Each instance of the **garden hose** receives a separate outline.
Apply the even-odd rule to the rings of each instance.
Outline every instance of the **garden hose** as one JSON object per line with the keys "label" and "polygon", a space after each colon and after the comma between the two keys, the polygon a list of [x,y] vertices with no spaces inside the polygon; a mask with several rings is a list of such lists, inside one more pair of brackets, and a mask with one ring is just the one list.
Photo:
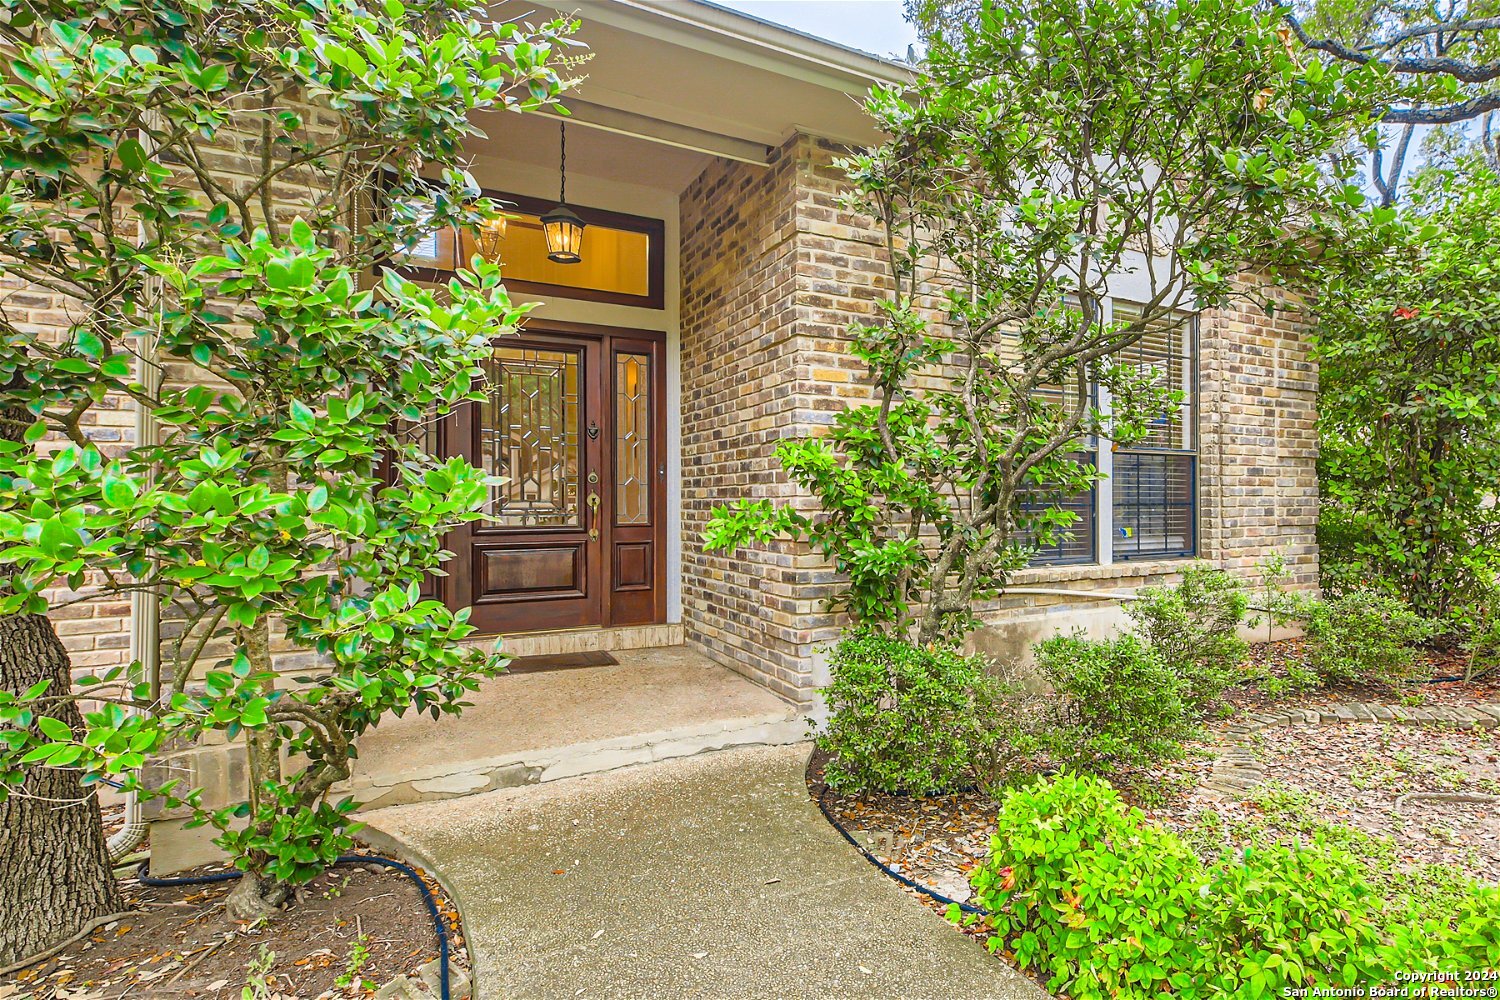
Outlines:
{"label": "garden hose", "polygon": [[846,841],[856,848],[865,859],[892,879],[945,905],[957,906],[963,912],[980,916],[990,916],[989,911],[983,908],[949,898],[926,886],[894,870],[888,866],[859,843],[831,813],[825,802],[827,791],[826,786],[817,798],[818,806],[824,817],[839,833]]}
{"label": "garden hose", "polygon": [[[399,871],[417,886],[432,918],[439,947],[441,1000],[450,1000],[448,929],[430,889],[415,869],[399,861],[376,855],[340,855],[333,864],[374,864]],[[159,878],[148,874],[148,862],[142,862],[137,872],[137,878],[144,885],[158,887],[211,884],[230,881],[240,878],[244,873],[236,870],[217,872],[203,875]]]}

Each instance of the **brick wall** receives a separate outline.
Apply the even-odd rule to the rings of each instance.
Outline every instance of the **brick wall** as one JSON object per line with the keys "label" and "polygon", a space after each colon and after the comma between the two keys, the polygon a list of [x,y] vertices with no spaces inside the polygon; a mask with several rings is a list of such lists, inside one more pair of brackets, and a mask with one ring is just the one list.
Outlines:
{"label": "brick wall", "polygon": [[[53,607],[49,615],[74,668],[80,671],[100,671],[129,663],[130,597],[98,594],[103,578],[90,572],[76,591],[62,586],[45,592]],[[70,328],[84,318],[78,301],[40,287],[30,287],[14,276],[0,277],[0,309],[16,328],[58,343],[67,336]],[[94,405],[81,419],[86,436],[98,443],[101,453],[112,458],[135,443],[135,414],[129,401],[113,394]],[[65,445],[64,436],[55,434],[46,436],[38,447],[44,455]]]}
{"label": "brick wall", "polygon": [[699,541],[711,507],[734,497],[787,497],[790,491],[770,455],[785,428],[798,426],[797,271],[796,143],[781,149],[769,169],[722,161],[710,165],[681,195],[682,337],[683,602],[688,640],[721,661],[751,673],[782,694],[795,697],[807,687],[804,667],[809,651],[802,631],[797,598],[806,566],[791,545],[775,544],[727,556],[705,553]]}
{"label": "brick wall", "polygon": [[[834,576],[821,558],[801,547],[776,542],[725,556],[703,553],[700,536],[712,506],[744,496],[813,505],[786,482],[772,456],[776,441],[825,428],[846,402],[872,399],[862,368],[845,350],[848,324],[871,315],[888,286],[880,234],[872,225],[837,206],[843,176],[832,164],[838,148],[800,135],[779,148],[769,168],[716,160],[681,194],[682,266],[683,601],[687,641],[798,702],[811,699],[819,648],[835,636],[840,623],[823,610]],[[1288,555],[1298,587],[1316,586],[1315,370],[1294,313],[1269,317],[1249,305],[1203,316],[1200,327],[1200,555],[1215,563],[1247,575],[1272,550]],[[60,608],[52,615],[77,668],[98,669],[128,661],[129,601],[111,597]],[[1110,591],[1169,580],[1180,564],[1050,567],[1024,571],[1015,583]],[[68,327],[66,303],[14,285],[4,289],[4,306],[13,317],[58,332]],[[109,399],[91,415],[90,433],[108,449],[132,444],[134,419],[129,407]],[[1067,599],[1036,597],[1006,601],[1007,605],[1072,607]]]}
{"label": "brick wall", "polygon": [[1305,315],[1294,308],[1269,316],[1256,305],[1246,304],[1205,314],[1200,321],[1201,384],[1204,400],[1200,452],[1203,555],[1222,567],[1247,575],[1270,553],[1277,550],[1288,559],[1293,584],[1304,589],[1316,588],[1318,559],[1314,534],[1317,520],[1316,363],[1310,358]]}
{"label": "brick wall", "polygon": [[[98,593],[104,579],[92,573],[77,592],[63,587],[47,590],[51,617],[76,673],[90,673],[130,663],[131,602],[128,595]],[[0,278],[0,307],[20,329],[32,329],[53,340],[69,337],[69,329],[86,318],[77,302],[10,278]],[[218,185],[245,187],[261,171],[259,129],[245,131],[226,130],[216,148],[204,152]],[[133,401],[113,393],[94,405],[83,419],[86,432],[108,458],[134,447],[137,418]],[[283,226],[321,199],[335,199],[336,204],[347,205],[347,196],[331,194],[326,175],[306,167],[286,170],[272,187],[272,209]],[[325,141],[338,129],[338,117],[331,111],[296,98],[286,98],[284,104],[304,116],[304,137]],[[207,381],[203,368],[161,358],[163,380],[171,387]],[[161,629],[165,661],[171,657],[171,642],[182,629],[167,611]],[[277,664],[288,669],[305,664],[309,657],[286,655],[287,643],[278,636],[275,645],[282,651]],[[211,662],[227,653],[226,644],[216,641],[206,647],[199,663]],[[49,433],[39,448],[44,452],[63,446],[63,436]],[[201,200],[204,195],[190,183],[189,190]]]}
{"label": "brick wall", "polygon": [[[873,399],[861,366],[845,350],[849,323],[869,317],[888,286],[881,235],[874,225],[837,205],[843,182],[833,144],[799,135],[782,146],[769,169],[718,160],[682,194],[684,575],[684,622],[688,642],[799,702],[811,701],[819,648],[836,636],[840,622],[823,609],[834,579],[824,561],[804,548],[782,542],[753,546],[728,556],[703,553],[700,536],[711,507],[743,497],[780,499],[811,510],[812,502],[788,484],[771,456],[777,440],[819,432],[845,404]],[[1203,316],[1200,325],[1200,557],[1246,576],[1273,550],[1289,557],[1295,587],[1316,586],[1315,372],[1301,327],[1288,312],[1272,318],[1249,305]],[[1127,590],[1173,580],[1182,561],[1039,568],[1019,573],[1016,584],[1084,590]],[[1031,595],[1007,599],[986,614],[993,620],[1053,610],[1069,615],[1100,603]]]}

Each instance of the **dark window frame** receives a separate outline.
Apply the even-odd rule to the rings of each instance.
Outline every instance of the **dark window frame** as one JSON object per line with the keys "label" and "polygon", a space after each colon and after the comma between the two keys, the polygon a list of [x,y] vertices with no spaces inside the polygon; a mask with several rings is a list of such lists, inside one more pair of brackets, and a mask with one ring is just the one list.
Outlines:
{"label": "dark window frame", "polygon": [[[656,310],[664,309],[665,300],[665,220],[657,219],[569,203],[569,207],[588,225],[595,225],[647,235],[648,244],[647,270],[648,291],[642,295],[543,282],[509,279],[504,280],[507,290],[514,293],[632,306]],[[505,207],[536,216],[544,215],[557,205],[551,201],[484,188],[482,194]],[[431,283],[446,283],[452,275],[451,268],[405,264],[397,256],[388,263],[404,277]],[[456,258],[458,232],[451,230],[438,232],[440,241],[446,238],[451,241],[445,256],[441,244],[439,257]]]}
{"label": "dark window frame", "polygon": [[[1087,490],[1074,495],[1071,499],[1083,499],[1088,513],[1077,521],[1074,527],[1062,531],[1063,536],[1087,533],[1087,552],[1068,556],[1062,551],[1068,543],[1066,536],[1052,545],[1037,550],[1028,562],[1028,567],[1092,565],[1097,563],[1099,558],[1098,507],[1098,489],[1096,483]],[[1096,441],[1095,446],[1078,452],[1080,459],[1097,468],[1098,452]],[[1038,509],[1042,504],[1033,504],[1022,501],[1020,505],[1023,510]],[[1045,506],[1059,506],[1050,503]]]}

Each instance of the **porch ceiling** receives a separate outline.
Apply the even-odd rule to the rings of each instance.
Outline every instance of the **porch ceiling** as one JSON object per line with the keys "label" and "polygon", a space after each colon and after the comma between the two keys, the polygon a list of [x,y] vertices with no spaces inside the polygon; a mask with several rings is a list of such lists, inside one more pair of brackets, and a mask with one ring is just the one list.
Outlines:
{"label": "porch ceiling", "polygon": [[[567,152],[570,177],[582,176],[679,192],[703,170],[711,158],[708,154],[634,136],[596,128],[574,127],[575,119],[569,119]],[[476,124],[487,133],[488,139],[466,141],[466,150],[474,156],[512,164],[518,163],[536,167],[550,177],[556,174],[559,152],[558,117],[551,115],[492,112],[476,119]],[[537,196],[556,197],[553,180],[546,191],[536,191]]]}
{"label": "porch ceiling", "polygon": [[[874,83],[909,80],[909,72],[898,63],[852,50],[719,7],[690,0],[547,0],[545,6],[567,14],[576,11],[582,22],[579,36],[593,54],[584,68],[587,78],[569,97],[578,123],[587,127],[641,137],[668,147],[756,162],[796,131],[857,145],[879,142],[880,136],[861,108],[862,97]],[[499,17],[546,17],[532,5],[502,0],[495,9]]]}

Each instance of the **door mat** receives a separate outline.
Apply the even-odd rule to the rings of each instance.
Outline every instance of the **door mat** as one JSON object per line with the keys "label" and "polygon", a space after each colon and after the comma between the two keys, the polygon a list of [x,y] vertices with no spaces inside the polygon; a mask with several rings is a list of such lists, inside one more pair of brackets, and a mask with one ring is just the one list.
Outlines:
{"label": "door mat", "polygon": [[511,660],[507,668],[508,673],[532,673],[611,665],[615,665],[619,662],[611,653],[600,651],[586,651],[584,652],[523,656]]}

